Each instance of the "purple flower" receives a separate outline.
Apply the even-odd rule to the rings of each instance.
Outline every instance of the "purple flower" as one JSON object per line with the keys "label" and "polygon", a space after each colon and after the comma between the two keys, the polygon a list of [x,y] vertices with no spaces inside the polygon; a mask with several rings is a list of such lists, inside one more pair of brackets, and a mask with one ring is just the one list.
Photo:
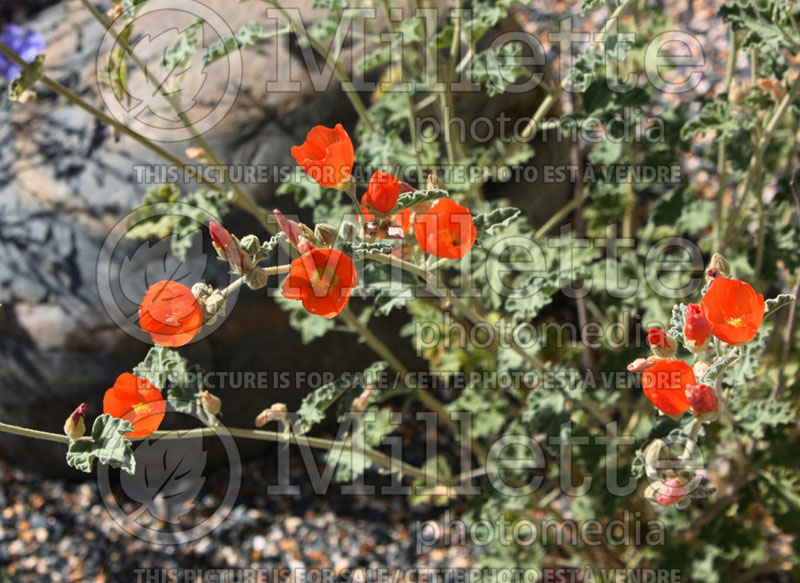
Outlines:
{"label": "purple flower", "polygon": [[[24,28],[14,24],[7,24],[0,33],[0,41],[14,51],[26,62],[32,62],[36,56],[44,51],[46,45],[44,39],[41,34],[33,30]],[[16,78],[21,72],[21,67],[7,59],[4,55],[0,54],[0,77],[3,77],[10,81]]]}

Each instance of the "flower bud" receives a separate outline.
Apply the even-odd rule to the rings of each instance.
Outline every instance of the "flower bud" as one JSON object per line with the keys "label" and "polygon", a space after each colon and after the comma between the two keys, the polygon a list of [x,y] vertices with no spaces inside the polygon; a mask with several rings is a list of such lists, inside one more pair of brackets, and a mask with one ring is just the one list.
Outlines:
{"label": "flower bud", "polygon": [[648,333],[648,341],[653,352],[658,358],[670,358],[674,356],[677,350],[677,343],[675,339],[670,336],[664,331],[658,328],[651,328]]}
{"label": "flower bud", "polygon": [[694,374],[695,372],[696,379],[702,379],[702,378],[711,366],[710,362],[704,361],[698,361],[692,366]]}
{"label": "flower bud", "polygon": [[264,270],[260,268],[256,268],[249,272],[245,277],[245,283],[250,289],[255,290],[265,287],[268,281],[268,277]]}
{"label": "flower bud", "polygon": [[742,102],[746,98],[748,90],[746,86],[735,81],[731,86],[728,96],[730,102],[736,104]]}
{"label": "flower bud", "polygon": [[237,239],[226,229],[217,223],[213,221],[209,223],[209,232],[214,246],[220,259],[229,262],[234,273],[241,274],[247,274],[252,268],[252,261],[249,255],[243,252],[240,247]]}
{"label": "flower bud", "polygon": [[325,223],[320,223],[316,225],[314,232],[315,237],[324,245],[331,246],[335,243],[338,237],[338,229],[332,225]]}
{"label": "flower bud", "polygon": [[720,253],[715,253],[712,257],[706,270],[707,280],[709,282],[717,277],[728,277],[730,273],[730,266],[726,259]]}
{"label": "flower bud", "polygon": [[208,162],[208,156],[206,152],[203,148],[197,147],[191,147],[187,148],[185,152],[187,157],[193,160],[197,160],[202,163],[207,164]]}
{"label": "flower bud", "polygon": [[433,190],[433,189],[446,191],[447,189],[444,183],[439,177],[432,173],[428,173],[426,188],[429,190]]}
{"label": "flower bud", "polygon": [[695,413],[715,413],[718,409],[718,400],[713,388],[706,384],[697,384],[699,385],[688,384],[685,389],[686,397]]}
{"label": "flower bud", "polygon": [[697,304],[689,304],[687,307],[686,317],[684,329],[685,345],[692,353],[699,353],[704,351],[707,347],[710,341],[711,329],[710,325],[701,307]]}
{"label": "flower bud", "polygon": [[281,230],[286,236],[288,240],[296,245],[299,243],[299,239],[304,233],[300,223],[288,219],[282,212],[274,208],[273,213],[278,223]]}
{"label": "flower bud", "polygon": [[22,104],[28,104],[32,103],[36,101],[38,96],[36,92],[29,88],[25,90],[18,96],[15,94],[10,94],[8,98],[12,101],[16,101]]}
{"label": "flower bud", "polygon": [[354,400],[351,407],[353,412],[362,412],[366,410],[372,392],[372,388],[368,387]]}
{"label": "flower bud", "polygon": [[765,93],[771,96],[776,101],[780,101],[787,95],[787,90],[784,84],[779,80],[775,78],[762,78],[758,80],[758,85],[762,90]]}
{"label": "flower bud", "polygon": [[117,4],[106,12],[106,16],[109,20],[114,21],[123,15],[124,11],[124,8],[122,4]]}
{"label": "flower bud", "polygon": [[643,372],[659,359],[655,356],[652,355],[646,358],[638,358],[634,360],[634,361],[627,365],[628,372],[635,373],[639,373]]}
{"label": "flower bud", "polygon": [[86,428],[84,418],[88,411],[88,407],[86,403],[81,403],[67,419],[64,426],[64,432],[71,440],[75,440],[83,436],[86,432]]}
{"label": "flower bud", "polygon": [[207,390],[204,390],[201,396],[201,402],[203,407],[206,411],[212,415],[216,415],[220,412],[221,408],[221,400]]}
{"label": "flower bud", "polygon": [[198,301],[203,309],[204,313],[204,317],[203,320],[204,324],[213,324],[217,317],[225,314],[226,308],[226,299],[224,294],[220,290],[215,290],[203,299],[198,298]]}
{"label": "flower bud", "polygon": [[287,406],[283,403],[275,403],[269,408],[262,411],[255,419],[255,424],[257,427],[261,427],[274,420],[280,420],[285,418],[287,411]]}
{"label": "flower bud", "polygon": [[681,500],[686,494],[685,489],[679,478],[672,478],[662,483],[655,496],[655,499],[658,504],[662,506],[668,506]]}
{"label": "flower bud", "polygon": [[245,236],[241,239],[239,243],[240,249],[250,256],[252,256],[256,254],[260,248],[260,242],[257,236],[250,234]]}
{"label": "flower bud", "polygon": [[206,283],[202,282],[198,282],[193,285],[191,289],[192,293],[198,301],[202,303],[204,301],[212,294],[214,290],[212,286]]}

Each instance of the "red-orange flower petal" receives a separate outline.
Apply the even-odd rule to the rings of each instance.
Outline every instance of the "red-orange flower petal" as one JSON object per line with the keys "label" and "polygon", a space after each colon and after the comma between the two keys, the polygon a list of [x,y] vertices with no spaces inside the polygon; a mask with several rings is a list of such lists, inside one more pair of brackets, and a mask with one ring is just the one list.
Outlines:
{"label": "red-orange flower petal", "polygon": [[189,288],[176,282],[167,280],[155,283],[148,289],[139,307],[140,327],[149,332],[154,343],[161,345],[173,347],[180,347],[190,342],[195,336],[202,325],[203,315],[202,309]]}
{"label": "red-orange flower petal", "polygon": [[700,306],[696,304],[688,304],[687,309],[684,330],[684,335],[687,341],[691,341],[697,346],[702,346],[706,341],[711,333],[711,329],[708,320]]}
{"label": "red-orange flower petal", "polygon": [[289,299],[301,301],[306,310],[313,314],[328,318],[332,318],[338,315],[348,303],[352,290],[357,284],[356,270],[350,257],[338,250],[327,248],[313,248],[291,262],[291,269],[282,286],[282,295]]}
{"label": "red-orange flower petal", "polygon": [[748,342],[754,338],[763,320],[765,309],[765,303],[762,295],[757,293],[747,282],[717,276],[711,283],[701,302],[701,306],[710,326],[711,332],[714,336],[729,344],[738,344]]}
{"label": "red-orange flower petal", "polygon": [[477,231],[470,211],[465,207],[459,205],[449,198],[443,198],[435,202],[426,213],[415,215],[414,224],[416,238],[422,250],[427,253],[439,257],[453,259],[464,257],[472,248],[476,239]]}
{"label": "red-orange flower petal", "polygon": [[642,373],[642,386],[647,397],[659,410],[668,415],[680,415],[689,409],[690,405],[685,393],[686,386],[696,384],[696,378],[691,366],[680,360],[664,359],[656,362]]}
{"label": "red-orange flower petal", "polygon": [[337,124],[333,129],[322,126],[314,126],[307,135],[306,141],[301,145],[292,147],[291,152],[296,161],[310,177],[323,187],[342,188],[350,179],[354,158],[354,151],[351,139],[341,124]]}
{"label": "red-orange flower petal", "polygon": [[367,190],[363,201],[368,207],[379,213],[384,214],[389,213],[395,206],[400,193],[399,180],[390,174],[379,170],[374,172],[368,184]]}
{"label": "red-orange flower petal", "polygon": [[123,373],[117,379],[113,387],[106,391],[103,402],[103,412],[118,418],[130,421],[133,425],[134,429],[125,436],[135,438],[145,437],[157,430],[164,418],[166,405],[160,390],[153,385],[147,380],[128,373]]}

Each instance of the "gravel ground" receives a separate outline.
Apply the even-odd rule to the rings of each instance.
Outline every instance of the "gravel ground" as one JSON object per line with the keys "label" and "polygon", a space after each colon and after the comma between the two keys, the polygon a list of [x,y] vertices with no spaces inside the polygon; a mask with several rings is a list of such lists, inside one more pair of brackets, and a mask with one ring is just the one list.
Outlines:
{"label": "gravel ground", "polygon": [[[83,482],[43,479],[0,462],[0,504],[3,508],[0,520],[0,582],[65,582],[90,581],[122,583],[135,582],[188,581],[202,569],[206,581],[240,581],[255,569],[292,568],[299,575],[303,569],[325,569],[342,576],[355,574],[360,569],[456,568],[473,566],[474,558],[467,547],[429,548],[417,554],[416,523],[438,515],[427,508],[410,508],[404,495],[345,495],[334,486],[333,491],[317,496],[306,486],[298,496],[266,495],[266,484],[275,482],[276,455],[244,465],[242,488],[232,514],[210,534],[190,543],[170,546],[155,545],[136,538],[121,530],[106,509],[94,478]],[[224,492],[210,475],[191,514],[193,518],[209,514],[218,505]],[[298,474],[292,483],[302,484],[304,469],[296,456],[291,473]],[[382,478],[372,474],[365,482],[371,485]],[[145,576],[134,569],[152,569]]]}

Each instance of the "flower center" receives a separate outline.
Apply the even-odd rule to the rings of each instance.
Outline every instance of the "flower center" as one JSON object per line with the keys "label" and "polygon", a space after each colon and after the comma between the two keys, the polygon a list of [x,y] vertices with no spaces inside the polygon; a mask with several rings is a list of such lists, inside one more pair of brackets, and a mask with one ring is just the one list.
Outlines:
{"label": "flower center", "polygon": [[737,328],[740,327],[744,326],[743,318],[741,317],[737,317],[739,318],[728,318],[727,323]]}
{"label": "flower center", "polygon": [[326,269],[322,270],[318,269],[312,273],[310,279],[312,286],[317,287],[322,287],[326,288],[335,287],[338,282],[338,278],[331,269]]}
{"label": "flower center", "polygon": [[135,415],[140,415],[151,412],[151,406],[147,403],[138,403],[133,406],[133,408]]}

